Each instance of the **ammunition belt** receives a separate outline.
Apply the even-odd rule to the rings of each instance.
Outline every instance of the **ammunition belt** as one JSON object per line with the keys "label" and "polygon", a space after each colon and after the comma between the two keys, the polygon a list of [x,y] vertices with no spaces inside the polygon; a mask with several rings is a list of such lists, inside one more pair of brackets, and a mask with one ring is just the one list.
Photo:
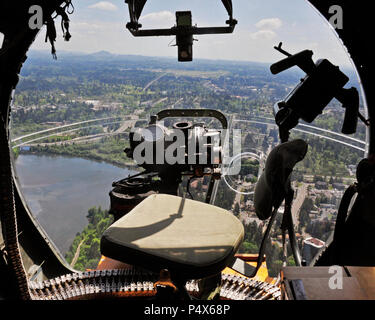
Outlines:
{"label": "ammunition belt", "polygon": [[[159,275],[145,270],[134,268],[126,269],[101,270],[81,272],[65,275],[52,279],[38,282],[30,281],[29,284],[32,299],[37,300],[87,300],[103,298],[132,298],[151,297],[156,295],[156,290],[153,285],[158,279]],[[233,300],[276,300],[280,298],[280,289],[274,285],[249,279],[244,277],[222,274],[222,281],[221,298]],[[190,295],[199,297],[199,280],[193,280],[186,283],[186,288]]]}
{"label": "ammunition belt", "polygon": [[154,287],[154,282],[158,279],[158,275],[150,272],[135,268],[128,269],[100,270],[72,273],[52,279],[38,282],[30,281],[29,284],[31,295],[34,300],[86,300],[109,297],[113,298],[142,297],[153,296],[157,293]]}
{"label": "ammunition belt", "polygon": [[222,299],[239,300],[280,300],[281,296],[281,292],[280,288],[272,284],[265,282],[263,282],[241,276],[239,276],[228,274],[222,274],[222,286],[221,290],[220,295]]}

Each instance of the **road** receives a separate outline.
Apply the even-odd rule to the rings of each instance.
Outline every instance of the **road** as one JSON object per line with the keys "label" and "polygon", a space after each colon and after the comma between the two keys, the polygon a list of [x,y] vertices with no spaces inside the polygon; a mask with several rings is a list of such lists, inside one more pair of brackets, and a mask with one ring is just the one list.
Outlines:
{"label": "road", "polygon": [[134,127],[137,121],[135,120],[133,121],[126,121],[121,125],[119,129],[116,130],[116,133],[120,133],[124,132],[129,128],[130,128]]}
{"label": "road", "polygon": [[85,237],[79,244],[77,248],[74,256],[71,263],[71,265],[73,268],[76,263],[79,257],[80,252],[80,248],[83,243],[84,243],[85,239]]}
{"label": "road", "polygon": [[166,75],[168,74],[166,73],[163,74],[159,76],[155,79],[151,81],[144,87],[143,92],[144,92],[154,83]]}
{"label": "road", "polygon": [[11,141],[12,143],[16,142],[25,138],[28,138],[33,136],[38,135],[42,133],[46,133],[51,132],[57,130],[68,128],[79,125],[84,124],[90,123],[103,121],[108,120],[117,119],[121,119],[121,117],[117,116],[115,117],[109,117],[97,119],[87,120],[61,126],[47,129],[42,130],[25,135],[16,138]]}
{"label": "road", "polygon": [[154,107],[158,104],[167,100],[168,100],[168,97],[164,97],[166,98],[162,98],[153,103],[151,106]]}
{"label": "road", "polygon": [[[365,148],[359,147],[350,143],[349,143],[323,135],[317,134],[317,133],[299,129],[295,128],[290,131],[302,132],[300,133],[302,133],[311,135],[320,138],[329,140],[361,151],[366,152]],[[367,142],[356,139],[334,132],[316,127],[299,124],[299,126],[302,126],[311,129],[313,129],[329,133],[337,136],[343,138],[359,143],[366,145],[366,143]],[[271,125],[277,127],[277,124],[273,123],[267,123],[262,120],[257,121],[255,120],[238,120],[236,119],[237,122],[243,122],[259,124],[264,124]],[[265,120],[269,120],[269,118],[264,118]]]}
{"label": "road", "polygon": [[[138,120],[126,120],[119,129],[114,132],[110,133],[102,133],[93,135],[78,137],[70,140],[54,142],[46,143],[30,143],[35,141],[44,139],[50,136],[53,136],[57,134],[54,134],[50,135],[31,140],[32,141],[22,143],[18,146],[48,146],[57,145],[76,144],[80,144],[85,143],[89,141],[91,142],[99,140],[105,136],[109,136],[116,135],[125,131],[129,128],[133,127]],[[80,128],[76,129],[70,130],[68,131],[64,131],[66,132],[79,130]]]}
{"label": "road", "polygon": [[297,189],[297,197],[294,199],[292,207],[292,211],[293,221],[295,225],[298,225],[299,223],[299,213],[304,201],[308,194],[308,184],[303,183],[302,186]]}
{"label": "road", "polygon": [[[337,132],[310,125],[299,123],[296,128],[301,127],[302,127],[319,131],[337,136],[355,142],[365,145],[366,145],[366,141],[360,140],[341,133]],[[266,124],[276,125],[274,120],[273,118],[261,117],[257,116],[254,120],[243,120],[239,119],[238,121],[236,118],[236,121],[241,122],[257,123]],[[267,122],[264,121],[269,121]]]}
{"label": "road", "polygon": [[171,107],[171,109],[174,109],[176,105],[183,101],[184,99],[185,98],[180,98],[179,100],[174,103]]}

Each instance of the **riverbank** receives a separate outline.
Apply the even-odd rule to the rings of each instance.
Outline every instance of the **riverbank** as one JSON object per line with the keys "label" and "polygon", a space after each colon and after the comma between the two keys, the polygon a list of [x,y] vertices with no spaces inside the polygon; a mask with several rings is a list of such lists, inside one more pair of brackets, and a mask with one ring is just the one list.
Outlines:
{"label": "riverbank", "polygon": [[119,161],[113,160],[103,157],[99,157],[95,155],[79,156],[79,157],[74,154],[67,152],[61,152],[57,153],[52,151],[20,151],[18,156],[17,157],[20,155],[25,155],[25,156],[29,155],[38,156],[63,157],[68,158],[79,158],[100,163],[104,163],[115,166],[116,167],[121,169],[125,169],[130,168],[135,171],[136,171],[140,168],[134,163],[129,162],[125,163]]}
{"label": "riverbank", "polygon": [[133,170],[137,170],[138,166],[125,155],[124,150],[129,145],[128,142],[116,137],[106,137],[101,140],[94,142],[82,144],[50,145],[38,146],[33,146],[27,151],[21,150],[19,154],[46,155],[82,158],[83,159],[102,162],[113,165],[120,168],[130,168]]}

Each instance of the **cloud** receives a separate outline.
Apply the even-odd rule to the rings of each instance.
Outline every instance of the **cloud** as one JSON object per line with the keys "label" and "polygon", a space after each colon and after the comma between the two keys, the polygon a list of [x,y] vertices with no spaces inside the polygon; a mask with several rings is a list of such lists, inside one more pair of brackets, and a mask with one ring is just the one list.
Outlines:
{"label": "cloud", "polygon": [[258,22],[257,22],[255,26],[259,29],[264,30],[274,30],[279,29],[282,25],[283,23],[281,19],[277,18],[269,18],[267,19],[263,19]]}
{"label": "cloud", "polygon": [[118,10],[118,7],[110,2],[106,1],[103,1],[96,3],[88,7],[92,9],[97,9],[107,11],[114,11]]}
{"label": "cloud", "polygon": [[270,30],[260,30],[254,33],[251,33],[250,36],[253,40],[269,40],[274,39],[277,35],[274,31]]}
{"label": "cloud", "polygon": [[283,23],[281,19],[277,18],[266,18],[268,19],[263,19],[259,21],[255,24],[256,28],[259,29],[259,30],[250,34],[251,39],[259,41],[266,40],[272,40],[276,38],[277,36],[276,32],[273,30],[275,30],[279,29],[282,25]]}
{"label": "cloud", "polygon": [[95,32],[100,30],[103,29],[103,24],[99,24],[91,22],[78,22],[72,21],[72,23],[71,24],[75,31],[82,31],[86,32],[87,31],[94,30]]}
{"label": "cloud", "polygon": [[83,36],[94,35],[107,36],[111,32],[123,29],[123,23],[112,22],[110,23],[96,23],[92,21],[84,21],[80,22],[72,21],[71,26],[71,28],[75,38],[79,35]]}
{"label": "cloud", "polygon": [[159,11],[161,12],[157,12],[146,14],[145,16],[141,17],[140,22],[142,23],[149,24],[153,27],[161,27],[166,26],[170,27],[175,24],[176,19],[174,14],[172,12],[168,11]]}

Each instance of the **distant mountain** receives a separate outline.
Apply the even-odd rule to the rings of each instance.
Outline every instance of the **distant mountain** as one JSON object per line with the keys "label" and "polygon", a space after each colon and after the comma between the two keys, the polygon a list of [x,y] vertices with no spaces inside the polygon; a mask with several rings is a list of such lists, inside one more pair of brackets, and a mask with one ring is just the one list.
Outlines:
{"label": "distant mountain", "polygon": [[96,52],[88,55],[91,55],[89,56],[102,57],[108,57],[113,56],[113,54],[107,51],[101,50],[103,51]]}
{"label": "distant mountain", "polygon": [[[190,70],[200,70],[204,69],[208,71],[213,71],[225,69],[250,69],[269,73],[270,63],[247,61],[218,60],[202,59],[196,59],[190,63],[178,63],[175,57],[162,57],[135,55],[115,54],[105,50],[92,53],[88,53],[64,51],[58,51],[57,56],[57,61],[53,60],[50,52],[46,50],[31,50],[28,54],[29,59],[26,65],[29,63],[44,64],[42,65],[66,63],[72,64],[77,63],[104,63],[111,67],[118,65],[137,68],[154,68],[167,69]],[[349,86],[359,86],[356,75],[355,70],[347,67],[339,67],[343,72],[347,74],[350,79]],[[295,76],[300,77],[305,75],[296,67],[282,73],[287,76]]]}
{"label": "distant mountain", "polygon": [[[224,70],[240,74],[250,72],[257,76],[264,76],[269,77],[270,81],[287,80],[288,83],[298,83],[300,78],[305,74],[295,67],[276,76],[271,75],[269,68],[271,63],[265,63],[246,61],[215,60],[203,59],[196,59],[190,63],[178,63],[175,57],[158,57],[135,55],[114,54],[107,51],[101,51],[93,53],[72,52],[66,51],[59,51],[57,55],[58,59],[54,60],[48,50],[31,50],[28,54],[28,59],[23,69],[23,73],[35,67],[49,67],[61,69],[93,68],[118,69],[155,69],[168,70],[168,69],[197,71],[213,71]],[[354,69],[345,67],[340,69],[351,79],[346,87],[354,86],[359,89],[359,83]]]}
{"label": "distant mountain", "polygon": [[57,60],[54,61],[49,51],[39,51],[31,50],[28,55],[29,58],[26,63],[24,68],[35,66],[44,67],[48,66],[61,68],[84,67],[107,68],[153,69],[168,70],[172,69],[177,70],[204,71],[213,71],[224,70],[243,73],[249,70],[256,73],[271,75],[269,69],[270,64],[255,62],[234,61],[220,60],[196,59],[190,63],[179,63],[175,57],[157,57],[134,55],[113,54],[107,51],[101,51],[93,53],[88,53],[59,51],[57,54]]}
{"label": "distant mountain", "polygon": [[[137,55],[115,54],[104,50],[99,52],[89,53],[62,51],[57,51],[57,61],[68,58],[75,60],[77,59],[90,61],[95,60],[103,60],[108,61],[108,59],[115,61],[133,61],[151,62],[168,63],[169,67],[185,69],[189,69],[193,66],[204,64],[208,66],[227,65],[225,66],[236,65],[250,66],[249,65],[260,67],[269,67],[270,64],[266,63],[247,61],[216,60],[206,59],[196,59],[190,63],[178,63],[175,57],[165,57],[147,56]],[[27,54],[30,60],[34,59],[38,60],[42,59],[53,60],[50,52],[46,50],[32,50]]]}

